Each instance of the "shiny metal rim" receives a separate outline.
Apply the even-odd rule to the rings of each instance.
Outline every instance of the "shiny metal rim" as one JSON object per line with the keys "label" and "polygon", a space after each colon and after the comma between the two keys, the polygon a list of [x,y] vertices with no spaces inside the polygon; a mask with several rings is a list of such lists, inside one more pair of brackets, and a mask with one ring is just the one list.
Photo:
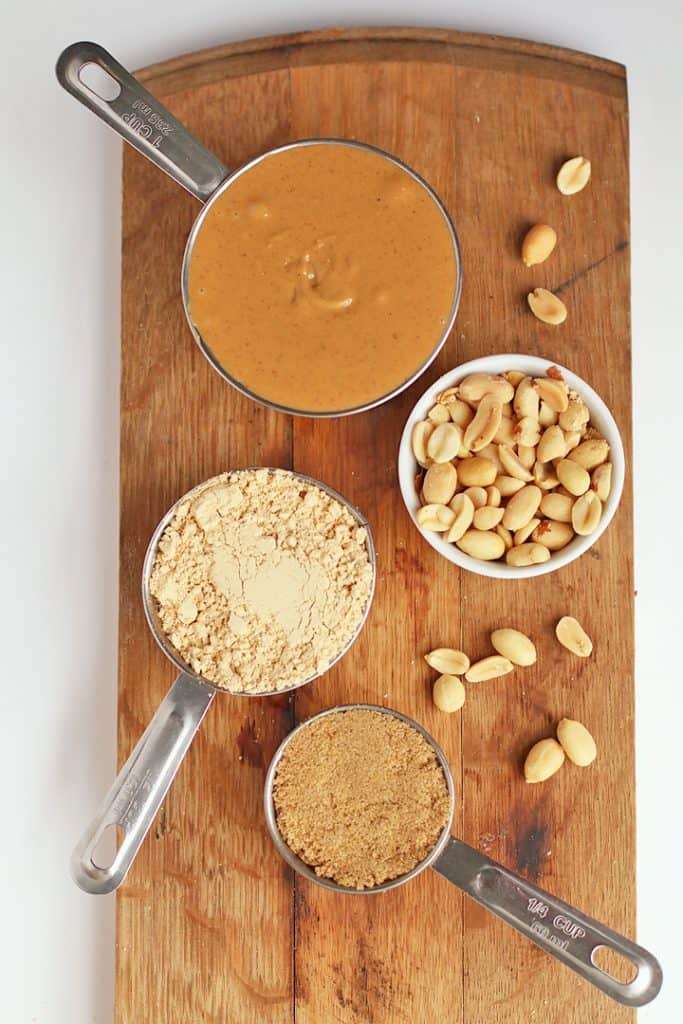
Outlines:
{"label": "shiny metal rim", "polygon": [[[150,581],[159,541],[179,506],[205,487],[208,481],[203,481],[181,496],[164,515],[153,532],[144,558],[142,574],[142,602],[147,623],[159,647],[180,672],[212,688],[215,692],[230,694],[237,697],[266,697],[290,693],[324,675],[346,654],[361,632],[366,621],[373,601],[376,582],[376,553],[371,530],[368,522],[359,510],[334,488],[307,475],[286,469],[277,471],[286,473],[302,482],[319,488],[346,507],[359,525],[366,529],[368,558],[371,566],[371,584],[365,608],[356,629],[343,648],[321,673],[316,673],[301,681],[286,688],[252,693],[231,690],[218,686],[208,679],[196,673],[183,659],[167,638],[158,621],[154,598],[150,592]],[[242,473],[253,472],[264,468],[271,472],[275,472],[275,467],[246,467],[242,469],[226,471],[232,473]]]}
{"label": "shiny metal rim", "polygon": [[[418,722],[397,710],[373,704],[358,703],[336,706],[322,711],[299,725],[284,739],[273,756],[267,774],[264,787],[264,806],[266,821],[271,837],[280,854],[292,868],[312,882],[332,891],[356,895],[371,895],[391,890],[411,880],[436,861],[450,838],[455,806],[455,796],[452,774],[444,753],[434,739]],[[291,850],[284,840],[278,828],[273,796],[273,786],[279,763],[288,745],[296,735],[320,719],[337,713],[352,710],[366,710],[391,715],[417,730],[428,742],[436,754],[445,775],[449,794],[450,810],[448,820],[432,851],[409,872],[372,888],[359,890],[341,885],[330,879],[319,876]]]}
{"label": "shiny metal rim", "polygon": [[[460,244],[454,224],[441,199],[426,181],[415,171],[396,157],[379,148],[367,143],[337,138],[312,138],[283,145],[260,155],[229,175],[211,196],[194,222],[186,243],[181,274],[181,290],[186,319],[196,342],[205,357],[220,376],[245,396],[267,407],[287,414],[322,419],[351,415],[368,411],[392,399],[412,385],[424,372],[435,359],[443,347],[454,324],[460,301],[462,289],[462,264]],[[196,238],[210,207],[236,179],[259,163],[275,154],[295,148],[321,144],[337,144],[370,151],[386,159],[407,173],[422,186],[436,204],[444,219],[452,241],[456,267],[456,285],[450,313],[443,331],[434,349],[418,369],[407,379],[389,392],[370,402],[350,409],[325,412],[312,412],[291,408],[269,400],[252,391],[232,376],[218,361],[192,321],[189,308],[189,268],[191,255]]]}

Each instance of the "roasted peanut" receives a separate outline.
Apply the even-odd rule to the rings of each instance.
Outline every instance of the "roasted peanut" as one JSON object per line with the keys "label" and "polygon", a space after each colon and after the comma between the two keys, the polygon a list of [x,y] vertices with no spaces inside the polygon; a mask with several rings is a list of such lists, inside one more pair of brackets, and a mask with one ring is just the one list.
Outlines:
{"label": "roasted peanut", "polygon": [[514,477],[503,474],[496,477],[494,484],[498,489],[502,498],[506,498],[518,492],[524,485],[524,481]]}
{"label": "roasted peanut", "polygon": [[513,671],[513,664],[508,658],[498,655],[492,655],[473,663],[465,675],[465,679],[469,682],[479,682],[503,676]]}
{"label": "roasted peanut", "polygon": [[502,417],[501,404],[495,394],[485,394],[479,403],[475,417],[466,428],[463,438],[463,443],[466,448],[472,451],[477,451],[491,443],[500,426]]}
{"label": "roasted peanut", "polygon": [[502,520],[504,513],[504,509],[487,505],[480,508],[475,511],[473,520],[473,524],[476,529],[485,531],[494,529]]}
{"label": "roasted peanut", "polygon": [[547,402],[541,400],[539,408],[539,422],[542,428],[546,428],[558,423],[559,414],[549,406]]}
{"label": "roasted peanut", "polygon": [[566,431],[580,431],[585,427],[589,420],[590,416],[589,410],[579,395],[574,392],[570,392],[568,399],[568,407],[559,415],[559,425]]}
{"label": "roasted peanut", "polygon": [[526,482],[530,482],[533,478],[532,474],[522,463],[511,447],[507,445],[502,444],[498,446],[499,459],[504,469],[506,474]]}
{"label": "roasted peanut", "polygon": [[555,628],[556,637],[561,644],[573,653],[580,657],[588,657],[592,652],[593,647],[592,642],[580,624],[575,618],[568,616],[564,616],[558,622]]}
{"label": "roasted peanut", "polygon": [[556,182],[558,190],[564,195],[571,195],[580,191],[588,184],[591,174],[591,162],[580,155],[564,162],[557,173]]}
{"label": "roasted peanut", "polygon": [[455,493],[458,481],[457,471],[451,462],[435,463],[428,469],[423,482],[423,496],[427,504],[440,504],[447,505]]}
{"label": "roasted peanut", "polygon": [[[481,486],[470,486],[463,492],[471,501],[474,510],[481,508],[487,504],[487,496],[486,489]],[[450,504],[453,508],[453,503]]]}
{"label": "roasted peanut", "polygon": [[612,463],[603,463],[595,468],[591,476],[591,488],[598,496],[603,503],[607,501],[611,490],[612,468]]}
{"label": "roasted peanut", "polygon": [[509,530],[503,526],[502,527],[502,523],[496,526],[496,533],[500,536],[504,543],[506,550],[513,546],[513,537]]}
{"label": "roasted peanut", "polygon": [[553,411],[559,414],[567,410],[569,401],[568,394],[568,388],[564,381],[546,377],[544,378],[535,378],[534,385],[540,396],[541,400],[545,402]]}
{"label": "roasted peanut", "polygon": [[524,487],[510,498],[506,506],[502,522],[505,527],[513,532],[526,525],[535,515],[539,507],[542,496],[541,489],[531,484]]}
{"label": "roasted peanut", "polygon": [[465,492],[457,495],[451,500],[449,508],[455,513],[455,518],[446,535],[446,540],[452,543],[457,541],[471,527],[475,509],[470,497]]}
{"label": "roasted peanut", "polygon": [[491,507],[499,507],[501,503],[501,496],[498,488],[494,485],[489,485],[486,489],[486,504]]}
{"label": "roasted peanut", "polygon": [[609,445],[607,441],[601,438],[591,438],[582,442],[572,451],[568,457],[588,471],[592,470],[606,461],[609,454]]}
{"label": "roasted peanut", "polygon": [[470,375],[459,384],[459,396],[467,402],[479,402],[485,395],[495,395],[499,402],[503,403],[511,400],[514,393],[513,386],[502,376],[479,373]]}
{"label": "roasted peanut", "polygon": [[564,435],[566,450],[567,454],[576,448],[580,443],[583,435],[578,431],[564,431]]}
{"label": "roasted peanut", "polygon": [[572,510],[575,500],[573,497],[566,497],[556,493],[544,495],[540,503],[540,510],[544,516],[555,521],[561,522],[566,524],[571,523]]}
{"label": "roasted peanut", "polygon": [[526,446],[519,443],[517,450],[517,455],[520,462],[526,469],[532,471],[536,458],[536,448],[532,446]]}
{"label": "roasted peanut", "polygon": [[541,429],[538,420],[533,417],[525,417],[519,420],[514,430],[514,436],[517,444],[526,448],[533,448],[538,444],[541,437]]}
{"label": "roasted peanut", "polygon": [[435,424],[449,422],[451,418],[447,406],[438,403],[430,409],[427,415],[428,420]]}
{"label": "roasted peanut", "polygon": [[448,648],[438,648],[424,655],[424,659],[431,668],[440,673],[455,676],[464,674],[470,668],[470,661],[467,655],[460,650]]}
{"label": "roasted peanut", "polygon": [[432,463],[432,459],[428,456],[426,446],[428,440],[434,429],[434,425],[429,421],[421,421],[414,425],[411,436],[411,445],[414,457],[420,466],[427,469]]}
{"label": "roasted peanut", "polygon": [[502,444],[513,445],[516,443],[515,426],[514,420],[510,418],[502,418],[493,438],[494,443],[498,445]]}
{"label": "roasted peanut", "polygon": [[481,449],[477,454],[481,457],[485,458],[492,462],[496,467],[498,473],[503,474],[504,470],[498,454],[498,445],[493,443]]}
{"label": "roasted peanut", "polygon": [[465,687],[460,679],[452,675],[443,674],[434,682],[432,693],[434,703],[442,712],[452,713],[462,708],[466,697]]}
{"label": "roasted peanut", "polygon": [[448,403],[446,407],[453,422],[460,427],[463,432],[467,427],[474,417],[474,412],[468,404],[459,398],[457,398]]}
{"label": "roasted peanut", "polygon": [[561,299],[547,289],[537,287],[527,295],[528,304],[533,314],[541,321],[547,324],[554,325],[562,324],[567,319],[567,309]]}
{"label": "roasted peanut", "polygon": [[519,419],[528,418],[538,419],[539,411],[539,395],[533,383],[532,378],[524,376],[517,385],[513,402],[513,406],[515,413]]}
{"label": "roasted peanut", "polygon": [[554,465],[550,464],[543,464],[537,461],[533,468],[533,477],[535,484],[545,491],[549,491],[558,485],[559,481],[555,471]]}
{"label": "roasted peanut", "polygon": [[564,457],[566,453],[566,445],[563,431],[557,424],[546,428],[538,444],[537,453],[537,461],[542,464],[548,463],[555,459]]}
{"label": "roasted peanut", "polygon": [[562,459],[555,468],[557,476],[562,485],[572,494],[578,497],[586,492],[590,485],[590,477],[587,471],[575,461],[567,459]]}
{"label": "roasted peanut", "polygon": [[539,543],[544,545],[551,551],[559,550],[565,547],[574,537],[574,532],[572,528],[568,523],[547,519],[545,519],[535,528],[531,536],[534,543]]}
{"label": "roasted peanut", "polygon": [[457,546],[465,553],[474,558],[485,560],[494,560],[500,558],[505,550],[505,544],[503,540],[497,533],[475,530],[467,530],[460,539],[456,541]]}
{"label": "roasted peanut", "polygon": [[565,754],[561,745],[554,738],[545,738],[534,744],[528,753],[524,765],[524,776],[527,783],[539,783],[548,779],[562,767],[565,759]]}
{"label": "roasted peanut", "polygon": [[455,514],[448,506],[439,504],[429,504],[421,507],[416,511],[415,516],[417,523],[422,529],[438,532],[444,532],[450,529],[455,520]]}
{"label": "roasted peanut", "polygon": [[536,647],[527,635],[513,628],[502,628],[491,632],[491,644],[497,652],[515,665],[524,667],[532,665],[537,661]]}
{"label": "roasted peanut", "polygon": [[515,389],[525,375],[521,371],[517,371],[511,370],[503,373],[502,376],[511,383]]}
{"label": "roasted peanut", "polygon": [[595,491],[589,490],[575,501],[572,511],[572,525],[575,532],[581,536],[587,536],[594,532],[600,521],[602,514],[602,504]]}
{"label": "roasted peanut", "polygon": [[436,397],[436,401],[441,404],[449,405],[458,400],[459,390],[457,386],[452,386],[439,393]]}
{"label": "roasted peanut", "polygon": [[527,541],[541,521],[539,518],[533,517],[526,525],[514,532],[514,546],[519,546],[523,544]]}
{"label": "roasted peanut", "polygon": [[522,260],[526,267],[532,267],[543,262],[550,256],[557,242],[557,235],[553,228],[546,224],[536,224],[529,229],[524,238],[521,249]]}
{"label": "roasted peanut", "polygon": [[506,552],[506,561],[508,565],[516,567],[524,567],[537,564],[541,564],[549,560],[550,556],[550,551],[545,545],[537,543],[526,543],[514,546]]}
{"label": "roasted peanut", "polygon": [[438,424],[427,440],[426,448],[428,457],[438,463],[448,462],[457,456],[462,440],[462,433],[459,427],[453,422]]}
{"label": "roasted peanut", "polygon": [[475,486],[480,487],[485,487],[494,483],[497,473],[495,465],[486,458],[479,456],[475,456],[469,459],[463,460],[458,463],[458,478],[461,484],[465,487]]}
{"label": "roasted peanut", "polygon": [[582,767],[588,766],[596,759],[597,751],[595,742],[589,731],[582,723],[564,717],[557,725],[557,737],[566,755],[573,764]]}

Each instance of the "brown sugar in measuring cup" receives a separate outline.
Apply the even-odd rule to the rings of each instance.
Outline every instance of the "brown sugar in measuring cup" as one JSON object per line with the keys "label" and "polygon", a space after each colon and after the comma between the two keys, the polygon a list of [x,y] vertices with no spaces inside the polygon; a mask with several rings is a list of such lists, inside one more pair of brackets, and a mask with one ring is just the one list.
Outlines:
{"label": "brown sugar in measuring cup", "polygon": [[[354,704],[327,709],[302,723],[280,745],[269,766],[264,789],[264,807],[268,828],[276,847],[289,865],[310,881],[341,894],[378,894],[406,883],[429,867],[617,1002],[634,1008],[655,999],[662,982],[661,966],[650,952],[538,887],[450,834],[456,804],[453,780],[446,758],[437,743],[417,722],[395,710],[375,705]],[[370,862],[373,841],[382,846],[383,820],[379,804],[365,818],[368,865],[359,867],[358,854],[363,851],[353,820],[356,813],[363,815],[368,793],[383,783],[398,792],[395,776],[402,759],[377,757],[377,748],[388,733],[378,720],[386,715],[416,733],[419,738],[410,744],[413,753],[424,765],[438,767],[442,777],[434,792],[436,815],[433,822],[431,847],[416,845],[402,865],[402,872],[368,887],[375,866]],[[595,952],[604,946],[635,969],[635,977],[625,983],[596,966]],[[334,762],[328,763],[323,742],[316,742],[316,733],[333,738]],[[442,828],[436,828],[441,819],[444,788],[447,794],[447,811]],[[410,806],[403,821],[408,829],[416,811]],[[327,870],[361,886],[345,884],[326,874]],[[347,875],[344,869],[349,855],[354,869]],[[365,728],[358,729],[359,716],[366,716]],[[401,733],[394,731],[394,739],[401,749]],[[363,773],[361,753],[370,767]],[[304,805],[299,814],[295,803],[298,798]],[[364,736],[363,751],[354,745]],[[344,740],[349,744],[348,756],[344,756]],[[410,862],[424,852],[424,856],[410,867]],[[426,839],[430,830],[420,830]],[[313,794],[312,804],[305,794]]]}

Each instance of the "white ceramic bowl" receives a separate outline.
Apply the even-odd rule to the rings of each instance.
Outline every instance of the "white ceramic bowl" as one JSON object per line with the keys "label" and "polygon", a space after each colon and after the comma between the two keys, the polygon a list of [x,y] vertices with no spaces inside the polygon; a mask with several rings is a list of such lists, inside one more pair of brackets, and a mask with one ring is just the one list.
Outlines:
{"label": "white ceramic bowl", "polygon": [[[478,359],[461,365],[445,374],[431,386],[415,405],[407,420],[400,442],[398,460],[399,483],[403,500],[415,526],[431,546],[452,563],[480,575],[504,579],[517,579],[538,576],[554,571],[578,558],[598,540],[613,518],[623,490],[625,463],[623,446],[617,426],[607,406],[592,388],[568,369],[547,359],[517,354],[503,354]],[[579,394],[589,409],[592,425],[603,435],[610,445],[610,460],[613,466],[612,487],[598,527],[591,535],[575,537],[566,547],[553,553],[547,562],[526,567],[511,567],[504,562],[478,560],[464,553],[454,544],[446,542],[441,534],[421,529],[414,516],[421,503],[415,488],[415,478],[418,468],[411,448],[411,436],[414,425],[425,418],[440,392],[472,373],[500,374],[509,370],[517,370],[531,376],[545,376],[550,366],[557,366],[568,386]]]}

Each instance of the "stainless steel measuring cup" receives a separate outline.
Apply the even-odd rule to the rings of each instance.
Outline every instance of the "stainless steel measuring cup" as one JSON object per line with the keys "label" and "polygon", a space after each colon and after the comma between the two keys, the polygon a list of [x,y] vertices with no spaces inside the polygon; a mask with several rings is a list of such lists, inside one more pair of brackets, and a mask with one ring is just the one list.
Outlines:
{"label": "stainless steel measuring cup", "polygon": [[[318,418],[333,417],[366,411],[391,399],[411,385],[428,367],[442,348],[454,322],[460,300],[462,281],[460,245],[454,225],[442,202],[423,178],[396,157],[366,143],[334,138],[303,139],[268,151],[232,172],[200,142],[153,96],[102,47],[92,42],[76,42],[63,51],[57,62],[56,73],[61,85],[144,156],[170,176],[204,204],[190,232],[183,259],[181,282],[182,297],[187,320],[193,335],[203,354],[218,373],[242,393],[266,406],[288,413]],[[194,244],[210,206],[240,177],[258,163],[281,151],[321,143],[343,145],[374,152],[410,175],[425,191],[436,205],[444,219],[453,245],[455,275],[452,305],[446,322],[430,355],[412,375],[390,391],[368,403],[341,411],[313,412],[290,408],[268,400],[251,391],[231,375],[228,369],[219,363],[193,323],[189,307],[189,270]],[[107,100],[86,84],[81,76],[84,69],[94,64],[108,76],[116,96]]]}
{"label": "stainless steel measuring cup", "polygon": [[[217,693],[233,693],[198,674],[185,662],[161,628],[154,599],[150,592],[150,581],[159,542],[179,505],[205,486],[204,481],[182,496],[166,513],[154,531],[144,559],[142,577],[142,600],[147,623],[158,645],[180,673],[120,772],[72,854],[71,867],[74,880],[86,892],[97,894],[110,893],[123,882],[197,730]],[[375,551],[369,525],[360,512],[331,487],[303,474],[286,471],[303,483],[320,488],[347,508],[355,521],[367,531],[367,550],[372,572],[371,584],[365,609],[353,635],[326,668],[325,672],[343,657],[358,636],[365,622],[373,599],[376,575]],[[100,866],[94,858],[98,845],[106,830],[117,825],[123,833],[114,858],[108,866]],[[234,692],[234,696],[266,697],[291,692],[319,677],[323,673],[316,673],[290,687],[256,693]]]}
{"label": "stainless steel measuring cup", "polygon": [[[662,985],[662,970],[656,958],[648,951],[526,880],[452,835],[451,830],[455,807],[455,793],[452,775],[444,753],[433,738],[414,720],[394,709],[361,703],[330,708],[305,721],[289,734],[275,753],[268,770],[264,791],[264,802],[267,825],[277,849],[290,866],[312,882],[336,892],[357,895],[381,893],[408,882],[422,871],[430,867],[490,911],[619,1003],[633,1007],[642,1006],[656,997]],[[450,803],[449,819],[433,849],[415,868],[397,878],[369,889],[359,890],[343,886],[328,878],[320,877],[289,848],[279,831],[273,796],[273,786],[280,761],[293,737],[321,718],[350,710],[367,710],[393,716],[416,729],[431,745],[442,767],[448,788]],[[630,962],[638,972],[630,982],[624,984],[595,965],[594,954],[604,946]]]}

